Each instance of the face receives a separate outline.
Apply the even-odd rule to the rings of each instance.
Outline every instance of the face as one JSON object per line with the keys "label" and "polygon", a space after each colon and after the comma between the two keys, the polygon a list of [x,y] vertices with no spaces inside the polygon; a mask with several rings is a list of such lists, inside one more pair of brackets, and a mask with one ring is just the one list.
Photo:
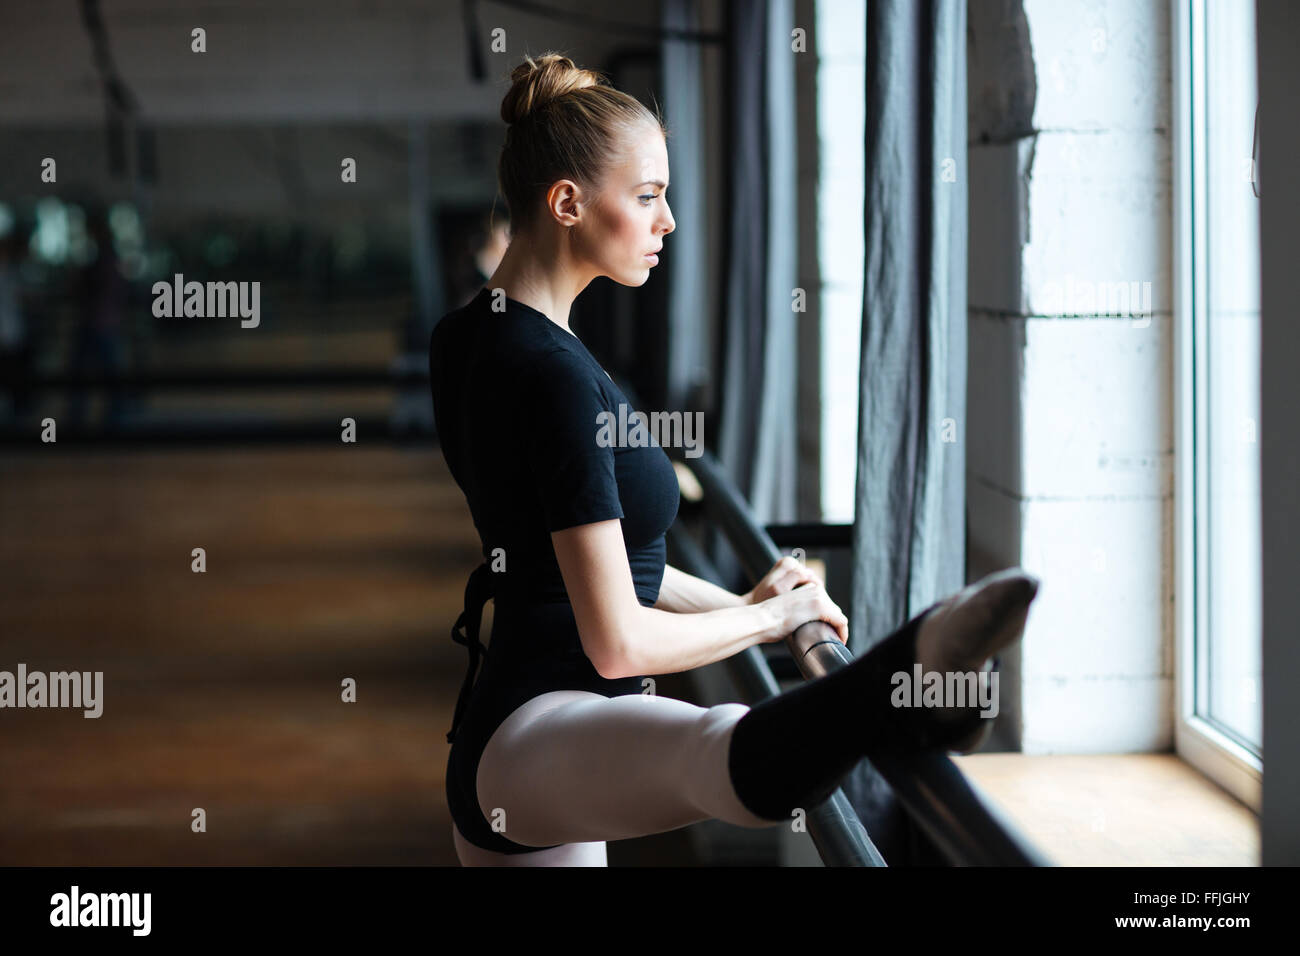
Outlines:
{"label": "face", "polygon": [[655,254],[662,249],[664,237],[676,227],[666,197],[669,174],[666,147],[663,135],[658,128],[648,126],[636,133],[627,135],[606,172],[597,194],[584,203],[573,237],[574,251],[598,273],[627,286],[643,285],[657,261]]}

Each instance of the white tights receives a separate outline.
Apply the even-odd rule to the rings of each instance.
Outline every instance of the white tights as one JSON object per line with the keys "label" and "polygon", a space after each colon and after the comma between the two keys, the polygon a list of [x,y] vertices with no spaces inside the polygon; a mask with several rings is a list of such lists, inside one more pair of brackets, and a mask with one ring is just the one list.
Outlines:
{"label": "white tights", "polygon": [[494,732],[481,757],[477,775],[477,794],[488,823],[504,822],[503,837],[527,846],[561,845],[531,853],[505,854],[471,845],[452,824],[457,855],[464,866],[606,866],[606,842],[665,832],[713,817],[749,829],[781,824],[751,814],[736,796],[726,764],[732,729],[750,708],[745,704],[727,703],[705,708],[675,699],[645,693],[608,698],[588,691],[567,690],[544,693],[518,707]]}

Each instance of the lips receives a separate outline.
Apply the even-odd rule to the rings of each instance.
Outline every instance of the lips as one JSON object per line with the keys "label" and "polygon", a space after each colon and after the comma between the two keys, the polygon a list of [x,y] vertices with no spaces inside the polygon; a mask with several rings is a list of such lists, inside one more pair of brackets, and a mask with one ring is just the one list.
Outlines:
{"label": "lips", "polygon": [[659,261],[657,254],[662,248],[662,246],[653,252],[646,254],[643,258],[650,260],[652,265],[657,265]]}

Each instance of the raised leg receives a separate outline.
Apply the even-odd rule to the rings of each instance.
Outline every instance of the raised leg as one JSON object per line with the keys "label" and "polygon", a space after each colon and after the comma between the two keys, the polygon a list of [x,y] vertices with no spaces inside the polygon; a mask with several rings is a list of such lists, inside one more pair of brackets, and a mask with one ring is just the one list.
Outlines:
{"label": "raised leg", "polygon": [[650,694],[610,698],[584,691],[558,691],[540,695],[515,710],[490,738],[479,764],[476,787],[483,816],[507,838],[525,846],[598,843],[664,832],[712,817],[745,827],[765,827],[788,821],[792,812],[821,804],[858,760],[879,751],[905,751],[941,747],[961,749],[982,738],[981,715],[976,708],[936,713],[899,708],[891,700],[895,678],[921,659],[933,666],[981,668],[986,657],[1019,638],[1039,582],[1013,569],[992,575],[948,600],[931,606],[847,667],[749,707],[735,702],[707,708]]}
{"label": "raised leg", "polygon": [[489,740],[479,764],[476,785],[482,813],[508,839],[526,845],[579,844],[637,837],[676,829],[712,817],[742,826],[765,827],[775,823],[752,815],[737,798],[728,776],[727,756],[731,730],[750,708],[733,702],[705,708],[675,699],[650,695],[628,695],[610,698],[584,691],[555,691],[532,699],[513,712]]}

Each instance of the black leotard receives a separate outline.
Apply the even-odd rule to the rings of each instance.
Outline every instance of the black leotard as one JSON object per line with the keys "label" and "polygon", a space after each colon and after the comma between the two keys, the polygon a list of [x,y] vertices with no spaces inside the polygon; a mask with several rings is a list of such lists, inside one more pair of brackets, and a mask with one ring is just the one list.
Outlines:
{"label": "black leotard", "polygon": [[[465,839],[478,846],[511,854],[542,849],[515,843],[493,830],[478,804],[475,783],[480,756],[493,732],[515,708],[542,692],[575,688],[612,696],[642,692],[641,677],[604,680],[585,655],[550,538],[550,532],[618,517],[639,603],[650,607],[657,600],[665,565],[665,533],[677,514],[680,494],[671,462],[658,444],[618,446],[620,403],[631,416],[631,403],[580,341],[532,307],[484,289],[469,304],[442,317],[430,342],[430,370],[435,419],[442,451],[454,478],[464,493],[481,540],[484,563],[471,577],[462,621],[467,637],[452,636],[471,648],[471,664],[453,722],[446,788],[449,811]],[[495,595],[493,628],[483,671],[471,692],[481,607],[489,594]],[[601,432],[600,412],[611,413],[613,427]]]}

